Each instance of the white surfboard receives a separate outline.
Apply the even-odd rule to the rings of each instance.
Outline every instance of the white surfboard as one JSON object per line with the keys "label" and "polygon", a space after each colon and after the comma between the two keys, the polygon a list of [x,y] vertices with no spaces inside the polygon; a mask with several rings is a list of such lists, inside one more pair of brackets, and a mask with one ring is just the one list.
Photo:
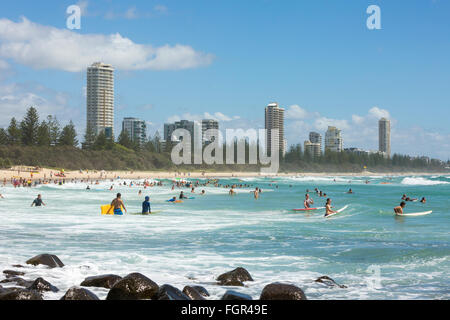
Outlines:
{"label": "white surfboard", "polygon": [[401,216],[399,217],[406,216],[414,217],[417,216],[421,216],[428,215],[432,213],[432,211],[425,211],[427,212],[413,213],[408,213],[400,214],[396,214],[396,216]]}
{"label": "white surfboard", "polygon": [[342,212],[348,208],[349,207],[347,204],[346,206],[336,211],[336,213],[331,214],[327,216],[324,217],[328,218],[331,217]]}

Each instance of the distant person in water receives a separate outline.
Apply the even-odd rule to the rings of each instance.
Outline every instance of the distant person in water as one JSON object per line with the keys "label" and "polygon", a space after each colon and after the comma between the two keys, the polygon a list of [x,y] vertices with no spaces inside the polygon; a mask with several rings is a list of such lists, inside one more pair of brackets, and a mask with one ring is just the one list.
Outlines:
{"label": "distant person in water", "polygon": [[309,194],[306,194],[304,202],[304,205],[305,209],[309,209],[314,202],[312,198],[310,198]]}
{"label": "distant person in water", "polygon": [[201,195],[205,195],[206,194],[205,190],[202,190]]}
{"label": "distant person in water", "polygon": [[397,214],[403,214],[403,209],[405,208],[406,204],[404,201],[402,201],[399,206],[394,208],[394,212]]}
{"label": "distant person in water", "polygon": [[332,200],[329,197],[326,202],[325,209],[326,207],[326,212],[325,217],[326,217],[332,214],[337,213],[337,211],[333,211],[332,209],[333,207],[331,205]]}
{"label": "distant person in water", "polygon": [[108,215],[112,207],[114,210],[114,215],[123,215],[122,207],[127,213],[127,210],[122,199],[121,200],[121,195],[119,192],[116,197],[111,203],[111,207],[108,211]]}
{"label": "distant person in water", "polygon": [[187,199],[189,198],[185,196],[183,191],[182,190],[179,197],[182,201],[182,199]]}
{"label": "distant person in water", "polygon": [[0,198],[3,199],[4,199],[4,196],[1,194],[0,193]]}
{"label": "distant person in water", "polygon": [[178,200],[176,199],[178,198],[174,197],[171,199],[167,201],[171,202],[175,202]]}
{"label": "distant person in water", "polygon": [[31,205],[31,207],[35,206],[36,207],[46,206],[47,205],[43,202],[41,194],[39,194],[36,199],[35,199]]}
{"label": "distant person in water", "polygon": [[[426,200],[424,196],[420,201],[420,202],[425,204],[426,202]],[[0,194],[0,196],[1,196],[1,195]]]}
{"label": "distant person in water", "polygon": [[350,194],[354,194],[353,193],[352,189],[348,189],[350,190],[346,193]]}
{"label": "distant person in water", "polygon": [[150,198],[151,197],[147,196],[146,195],[145,200],[142,204],[142,214],[151,214],[151,207]]}
{"label": "distant person in water", "polygon": [[231,188],[229,192],[230,197],[231,196],[233,196],[237,193],[234,191],[234,188]]}

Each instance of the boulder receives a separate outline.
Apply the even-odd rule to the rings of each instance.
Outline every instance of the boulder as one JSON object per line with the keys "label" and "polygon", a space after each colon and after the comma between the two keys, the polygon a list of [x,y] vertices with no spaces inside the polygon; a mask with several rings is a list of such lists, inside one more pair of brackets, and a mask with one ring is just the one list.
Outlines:
{"label": "boulder", "polygon": [[191,287],[193,288],[197,291],[203,296],[205,297],[209,297],[210,295],[206,288],[205,288],[201,286],[195,286]]}
{"label": "boulder", "polygon": [[244,286],[243,282],[250,281],[254,281],[253,279],[247,270],[243,268],[239,267],[239,268],[221,275],[217,278],[217,281],[219,281],[219,285],[226,286]]}
{"label": "boulder", "polygon": [[78,300],[82,301],[93,300],[100,300],[95,294],[88,290],[83,288],[73,287],[71,287],[60,300]]}
{"label": "boulder", "polygon": [[315,280],[315,282],[324,284],[330,287],[334,287],[336,286],[340,288],[347,288],[347,286],[343,285],[341,285],[337,283],[331,278],[327,276],[322,276]]}
{"label": "boulder", "polygon": [[192,300],[206,300],[204,296],[197,290],[193,287],[189,286],[187,286],[183,289],[183,293]]}
{"label": "boulder", "polygon": [[3,272],[6,276],[7,277],[21,276],[25,275],[25,272],[21,272],[12,270],[4,270]]}
{"label": "boulder", "polygon": [[95,287],[111,289],[118,281],[122,279],[122,277],[115,275],[109,274],[107,275],[102,275],[90,277],[86,278],[80,285],[80,286],[87,287]]}
{"label": "boulder", "polygon": [[167,285],[167,284],[160,287],[158,293],[157,299],[160,300],[191,300],[189,297],[178,289],[170,285]]}
{"label": "boulder", "polygon": [[246,294],[245,294],[230,290],[228,290],[224,295],[221,300],[253,300],[252,297]]}
{"label": "boulder", "polygon": [[37,278],[28,289],[29,290],[35,290],[39,292],[48,291],[54,292],[58,292],[60,290],[42,278]]}
{"label": "boulder", "polygon": [[0,289],[0,301],[7,300],[43,300],[42,295],[38,292],[33,290],[29,290],[21,288],[4,288]]}
{"label": "boulder", "polygon": [[132,273],[123,278],[116,283],[110,290],[107,296],[106,300],[132,300],[157,299],[159,287],[157,284],[145,276],[139,273]]}
{"label": "boulder", "polygon": [[51,268],[62,267],[60,268],[64,267],[64,265],[61,261],[56,255],[46,254],[42,254],[32,258],[25,262],[28,264],[35,265],[33,266],[41,265],[45,265]]}
{"label": "boulder", "polygon": [[274,283],[266,286],[263,290],[261,295],[260,300],[307,300],[303,290],[293,285],[287,284],[278,283]]}
{"label": "boulder", "polygon": [[32,285],[33,281],[28,281],[23,279],[19,277],[11,277],[4,280],[0,281],[0,283],[15,283],[19,286],[28,288],[28,287]]}

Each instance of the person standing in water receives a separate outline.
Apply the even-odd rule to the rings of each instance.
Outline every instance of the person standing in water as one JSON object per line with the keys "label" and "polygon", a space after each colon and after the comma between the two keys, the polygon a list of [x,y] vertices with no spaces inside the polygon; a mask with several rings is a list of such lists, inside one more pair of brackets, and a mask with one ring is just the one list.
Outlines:
{"label": "person standing in water", "polygon": [[399,206],[394,208],[394,212],[397,214],[402,215],[403,213],[403,209],[405,208],[406,204],[404,201],[402,201]]}
{"label": "person standing in water", "polygon": [[312,204],[314,204],[314,202],[312,198],[310,198],[309,194],[306,194],[304,202],[304,205],[305,209],[309,209]]}
{"label": "person standing in water", "polygon": [[31,205],[31,207],[35,206],[36,207],[46,206],[47,205],[43,202],[41,194],[39,194],[36,199],[35,199]]}
{"label": "person standing in water", "polygon": [[113,207],[114,211],[114,215],[123,215],[122,206],[125,211],[127,214],[127,210],[122,199],[121,200],[121,195],[119,192],[116,197],[111,203],[111,207],[108,211],[108,214]]}
{"label": "person standing in water", "polygon": [[152,213],[151,211],[151,207],[150,198],[151,197],[147,196],[146,195],[145,200],[142,205],[142,214],[150,214]]}
{"label": "person standing in water", "polygon": [[332,200],[329,197],[326,202],[325,208],[326,206],[326,212],[325,217],[329,216],[329,215],[337,213],[337,211],[333,211],[332,209],[333,207],[331,205]]}

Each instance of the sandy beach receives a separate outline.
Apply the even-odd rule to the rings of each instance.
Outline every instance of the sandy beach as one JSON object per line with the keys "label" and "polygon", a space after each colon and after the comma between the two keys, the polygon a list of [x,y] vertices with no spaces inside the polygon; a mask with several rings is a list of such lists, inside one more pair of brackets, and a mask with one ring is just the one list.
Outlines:
{"label": "sandy beach", "polygon": [[270,175],[257,172],[193,172],[189,173],[183,172],[153,171],[79,171],[64,171],[65,177],[58,176],[59,171],[51,169],[42,169],[34,171],[30,168],[20,167],[16,167],[9,170],[0,170],[0,179],[3,180],[19,179],[19,178],[35,180],[44,179],[74,179],[79,180],[83,179],[98,180],[104,180],[121,178],[122,179],[164,179],[187,178],[226,178],[265,177],[272,176],[276,177],[295,176],[311,176],[315,177],[330,176],[352,177],[359,176],[422,176],[443,175],[450,174],[449,172],[442,173],[410,172],[400,172],[378,173],[367,171],[356,173],[337,173],[333,172],[329,173],[323,172],[297,172],[281,173]]}

